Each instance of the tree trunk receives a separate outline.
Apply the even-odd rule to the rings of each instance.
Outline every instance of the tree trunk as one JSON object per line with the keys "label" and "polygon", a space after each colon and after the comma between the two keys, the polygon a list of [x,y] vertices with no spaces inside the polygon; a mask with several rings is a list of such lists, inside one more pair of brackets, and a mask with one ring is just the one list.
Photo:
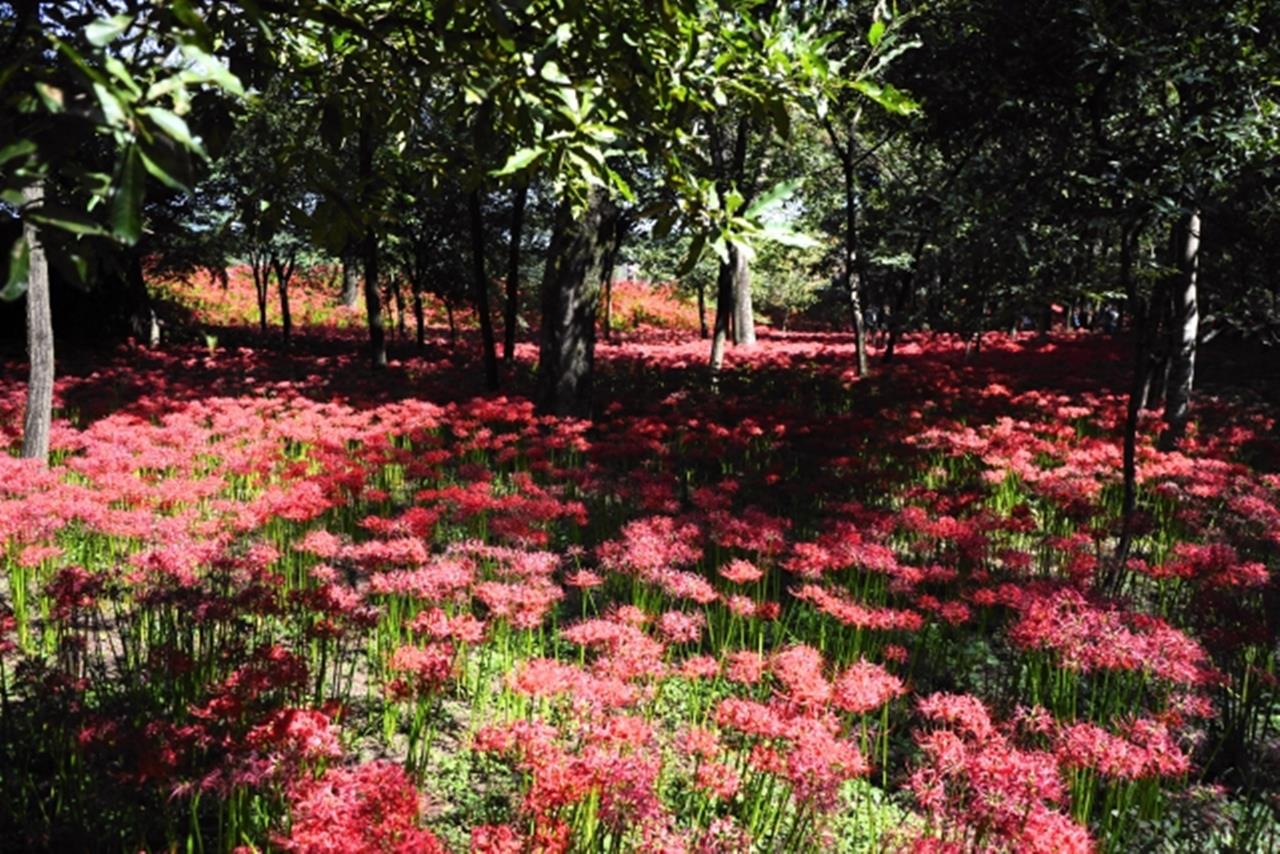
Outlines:
{"label": "tree trunk", "polygon": [[253,275],[260,327],[260,334],[265,337],[268,329],[267,312],[267,307],[269,292],[270,260],[266,252],[261,250],[252,250],[250,254],[251,268]]}
{"label": "tree trunk", "polygon": [[286,349],[291,345],[292,322],[288,292],[288,287],[296,266],[296,255],[285,259],[273,257],[272,262],[276,275],[281,309],[283,342]]}
{"label": "tree trunk", "polygon": [[406,336],[406,319],[405,304],[403,294],[403,280],[398,276],[394,276],[391,282],[391,291],[394,302],[396,313],[397,336],[399,340],[403,340]]}
{"label": "tree trunk", "polygon": [[856,186],[854,179],[853,146],[854,130],[851,126],[848,146],[843,151],[843,169],[845,193],[845,255],[844,278],[855,342],[855,353],[858,375],[866,376],[869,372],[861,294],[861,277],[858,265]]}
{"label": "tree trunk", "polygon": [[359,294],[359,278],[357,270],[358,261],[354,253],[344,253],[341,262],[342,289],[340,295],[340,305],[345,308],[352,309],[356,307]]}
{"label": "tree trunk", "polygon": [[756,344],[749,264],[747,255],[731,245],[730,250],[734,296],[734,321],[735,344],[749,348]]}
{"label": "tree trunk", "polygon": [[443,300],[446,310],[447,321],[449,332],[449,337],[450,345],[456,344],[457,338],[457,332],[454,309],[452,299],[446,297]]}
{"label": "tree trunk", "polygon": [[420,280],[416,278],[411,281],[412,304],[415,321],[416,348],[420,351],[425,348],[425,336],[424,309],[422,297],[422,288]]}
{"label": "tree trunk", "polygon": [[528,192],[528,183],[522,181],[515,189],[513,195],[504,315],[503,361],[509,365],[513,363],[515,354],[515,341],[518,319],[520,270],[524,215]]}
{"label": "tree trunk", "polygon": [[[23,223],[24,233],[29,249],[26,301],[27,343],[30,366],[21,456],[25,459],[37,459],[47,464],[50,440],[55,363],[48,261],[36,227],[28,219]],[[39,207],[43,201],[43,185],[38,183],[22,190],[26,208]]]}
{"label": "tree trunk", "polygon": [[378,239],[373,227],[369,226],[364,237],[364,293],[368,326],[370,337],[370,351],[371,366],[375,371],[387,367],[386,337],[382,319],[381,302],[378,283],[379,271],[379,254]]}
{"label": "tree trunk", "polygon": [[568,202],[562,202],[558,211],[547,260],[541,295],[542,316],[537,401],[540,411],[553,414],[586,416],[589,412],[594,358],[595,333],[603,257],[614,229],[617,210],[601,192],[593,191],[583,216],[575,219]]}
{"label": "tree trunk", "polygon": [[[1152,318],[1150,308],[1142,303],[1132,276],[1132,244],[1141,229],[1136,224],[1131,231],[1122,231],[1120,289],[1126,293],[1132,318],[1134,346],[1133,373],[1127,405],[1123,439],[1121,532],[1112,563],[1102,587],[1110,594],[1116,593],[1122,580],[1133,539],[1133,524],[1136,508],[1136,446],[1138,421],[1151,367],[1149,352],[1149,336]],[[1153,304],[1159,297],[1158,293],[1152,296]]]}
{"label": "tree trunk", "polygon": [[612,341],[613,273],[626,228],[623,217],[619,216],[615,220],[613,233],[610,237],[607,250],[602,265],[602,285],[604,289],[604,309],[603,326],[604,336],[607,341]]}
{"label": "tree trunk", "polygon": [[928,232],[921,231],[914,247],[912,265],[903,274],[895,295],[888,321],[889,328],[883,360],[886,365],[893,360],[896,348],[903,326],[903,317],[912,294]]}
{"label": "tree trunk", "polygon": [[699,276],[697,290],[697,305],[699,322],[700,336],[704,340],[709,337],[709,332],[706,320],[705,291],[705,281]]}
{"label": "tree trunk", "polygon": [[710,362],[713,389],[718,383],[718,377],[723,364],[725,349],[730,330],[730,321],[734,311],[734,286],[732,249],[729,263],[722,262],[719,266],[717,281],[717,303],[713,329]]}
{"label": "tree trunk", "polygon": [[[369,333],[371,366],[375,371],[387,367],[386,337],[382,316],[379,288],[379,251],[376,225],[371,221],[367,221],[364,226],[362,251],[364,267],[364,292]],[[360,130],[358,141],[359,173],[363,187],[367,187],[373,178],[373,144],[370,127],[371,118],[366,116]],[[372,215],[366,210],[366,216]]]}
{"label": "tree trunk", "polygon": [[1173,294],[1173,316],[1170,330],[1172,338],[1169,355],[1169,366],[1164,417],[1167,427],[1161,438],[1162,447],[1169,450],[1177,446],[1185,434],[1190,412],[1199,322],[1197,291],[1201,229],[1201,213],[1198,208],[1189,212],[1184,222],[1180,223],[1177,243],[1179,244],[1179,286]]}
{"label": "tree trunk", "polygon": [[499,388],[499,376],[495,340],[490,313],[488,287],[484,261],[485,240],[483,226],[483,215],[479,190],[473,190],[469,195],[470,225],[472,244],[473,278],[473,298],[480,325],[486,386],[492,392]]}

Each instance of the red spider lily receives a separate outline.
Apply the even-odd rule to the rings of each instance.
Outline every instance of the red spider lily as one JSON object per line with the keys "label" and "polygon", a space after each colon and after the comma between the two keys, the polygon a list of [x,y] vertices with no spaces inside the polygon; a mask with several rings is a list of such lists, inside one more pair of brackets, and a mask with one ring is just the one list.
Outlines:
{"label": "red spider lily", "polygon": [[763,572],[750,562],[742,559],[735,559],[719,569],[719,574],[732,583],[742,585],[753,583],[763,577]]}
{"label": "red spider lily", "polygon": [[855,714],[864,714],[878,708],[893,699],[905,693],[903,682],[880,666],[861,660],[845,670],[835,681],[831,689],[832,702],[842,710]]}
{"label": "red spider lily", "polygon": [[455,651],[451,644],[436,641],[424,647],[412,645],[401,646],[392,653],[387,665],[389,672],[397,676],[388,686],[388,690],[396,699],[434,692],[453,676]]}
{"label": "red spider lily", "polygon": [[289,791],[291,820],[289,836],[274,840],[283,850],[305,852],[332,852],[336,854],[354,854],[371,851],[434,854],[448,851],[433,833],[420,825],[421,797],[401,767],[384,761],[375,761],[352,767],[333,767],[316,779],[304,778],[294,782]]}

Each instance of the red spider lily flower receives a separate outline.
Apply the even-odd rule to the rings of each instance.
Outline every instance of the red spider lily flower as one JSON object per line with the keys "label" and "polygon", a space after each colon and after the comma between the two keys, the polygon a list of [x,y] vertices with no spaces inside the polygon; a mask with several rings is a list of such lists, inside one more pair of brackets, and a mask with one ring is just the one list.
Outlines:
{"label": "red spider lily flower", "polygon": [[398,676],[388,687],[394,697],[401,698],[433,692],[453,677],[455,650],[449,643],[435,642],[423,647],[404,645],[394,650],[388,662],[388,670]]}
{"label": "red spider lily flower", "polygon": [[785,687],[782,697],[805,712],[814,712],[826,705],[831,696],[831,686],[823,675],[824,662],[820,651],[805,645],[793,645],[773,654],[768,661],[769,672]]}
{"label": "red spider lily flower", "polygon": [[509,825],[480,825],[472,828],[470,835],[470,854],[523,854],[526,850],[526,840],[519,831]]}
{"label": "red spider lily flower", "polygon": [[725,678],[733,682],[748,685],[753,685],[759,682],[765,670],[765,659],[758,653],[748,650],[739,650],[729,654],[725,659],[723,671]]}
{"label": "red spider lily flower", "polygon": [[906,689],[902,681],[878,665],[861,660],[847,668],[835,681],[831,691],[833,703],[842,710],[855,714],[864,714],[878,708],[893,699],[904,694]]}
{"label": "red spider lily flower", "polygon": [[700,639],[705,621],[705,617],[700,613],[691,614],[677,611],[668,611],[661,615],[657,622],[657,629],[666,642],[674,644],[693,643]]}
{"label": "red spider lily flower", "polygon": [[289,837],[274,840],[284,851],[323,852],[327,854],[362,854],[369,851],[428,854],[447,854],[447,850],[435,835],[420,825],[421,797],[401,766],[378,760],[357,766],[329,768],[319,779],[304,778],[293,783],[289,790],[291,819]]}
{"label": "red spider lily flower", "polygon": [[695,777],[695,785],[710,796],[725,801],[731,800],[738,792],[741,784],[738,774],[732,767],[723,763],[711,761],[707,761],[699,764]]}
{"label": "red spider lily flower", "polygon": [[764,576],[764,572],[747,560],[735,559],[719,569],[719,574],[732,583],[742,585],[754,583]]}

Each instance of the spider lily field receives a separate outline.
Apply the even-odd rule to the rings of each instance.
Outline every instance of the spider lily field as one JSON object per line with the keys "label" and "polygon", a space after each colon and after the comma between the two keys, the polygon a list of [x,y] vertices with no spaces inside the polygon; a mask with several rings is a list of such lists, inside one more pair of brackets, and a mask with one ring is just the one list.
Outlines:
{"label": "spider lily field", "polygon": [[[233,347],[132,349],[69,368],[59,382],[50,467],[1,455],[0,830],[16,848],[215,851],[989,851],[1270,850],[1276,839],[1276,556],[1280,551],[1280,481],[1274,415],[1241,402],[1204,404],[1198,430],[1177,454],[1155,450],[1153,421],[1140,431],[1137,539],[1124,567],[1110,563],[1119,524],[1121,396],[1095,377],[1122,378],[1122,347],[1102,335],[990,336],[976,357],[948,336],[908,337],[898,366],[855,380],[847,335],[768,333],[755,350],[732,352],[718,394],[700,391],[696,333],[640,327],[600,350],[599,414],[592,422],[538,416],[526,397],[480,395],[472,363],[405,356],[374,380],[352,367],[337,326],[286,355]],[[18,441],[22,385],[12,364],[3,387],[5,439]]]}

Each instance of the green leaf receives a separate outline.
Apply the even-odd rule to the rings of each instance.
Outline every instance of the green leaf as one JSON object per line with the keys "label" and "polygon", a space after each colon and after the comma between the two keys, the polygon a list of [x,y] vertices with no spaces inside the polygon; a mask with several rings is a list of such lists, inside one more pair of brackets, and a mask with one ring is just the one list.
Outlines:
{"label": "green leaf", "polygon": [[181,165],[176,159],[170,156],[160,147],[149,153],[144,147],[139,147],[138,152],[143,165],[147,172],[171,189],[186,192],[190,190],[183,178],[176,173]]}
{"label": "green leaf", "polygon": [[813,248],[821,245],[819,241],[807,235],[779,226],[764,227],[758,234],[759,237],[787,246],[798,248]]}
{"label": "green leaf", "polygon": [[127,152],[122,166],[120,182],[111,200],[110,220],[113,233],[120,240],[129,244],[135,243],[142,235],[142,200],[145,177],[145,172],[137,146],[130,146]]}
{"label": "green leaf", "polygon": [[184,44],[181,49],[183,55],[192,64],[192,68],[182,76],[193,82],[207,82],[217,85],[229,93],[243,98],[246,94],[239,79],[219,60],[192,44]]}
{"label": "green leaf", "polygon": [[36,144],[32,140],[26,139],[21,139],[0,148],[0,166],[12,159],[20,157],[25,157],[33,153],[37,150]]}
{"label": "green leaf", "polygon": [[109,236],[109,232],[100,224],[85,214],[45,202],[41,206],[30,213],[30,217],[33,221],[46,225],[58,228],[73,234],[95,236]]}
{"label": "green leaf", "polygon": [[560,69],[558,65],[555,61],[549,61],[541,67],[540,74],[543,79],[549,82],[565,86],[571,85],[571,81]]}
{"label": "green leaf", "polygon": [[689,274],[696,266],[702,255],[706,243],[706,239],[705,235],[699,234],[694,237],[686,254],[675,272],[676,278],[681,278]]}
{"label": "green leaf", "polygon": [[197,140],[193,137],[185,120],[171,111],[157,107],[148,107],[138,111],[149,117],[162,133],[187,148],[203,156],[203,151]]}
{"label": "green leaf", "polygon": [[875,20],[871,26],[867,34],[867,39],[870,45],[874,48],[879,46],[884,36],[886,29],[886,23],[882,20]]}
{"label": "green leaf", "polygon": [[93,88],[101,106],[106,124],[112,127],[121,127],[125,125],[125,112],[117,97],[109,88],[98,83],[94,83]]}
{"label": "green leaf", "polygon": [[64,104],[65,96],[62,89],[43,82],[36,82],[35,88],[47,110],[52,113],[61,113],[65,108]]}
{"label": "green leaf", "polygon": [[510,156],[504,165],[499,169],[491,173],[495,177],[509,175],[525,169],[545,153],[544,149],[537,147],[522,148]]}
{"label": "green leaf", "polygon": [[710,247],[721,262],[726,264],[730,262],[730,257],[727,243],[722,235],[710,243]]}
{"label": "green leaf", "polygon": [[25,238],[20,236],[13,245],[9,253],[8,271],[4,288],[0,292],[0,300],[8,302],[18,299],[26,290],[29,267],[29,246]]}
{"label": "green leaf", "polygon": [[96,21],[88,25],[85,29],[85,35],[89,42],[96,47],[102,47],[116,38],[128,29],[134,18],[129,15],[120,14],[109,18]]}
{"label": "green leaf", "polygon": [[609,181],[613,186],[626,201],[634,204],[636,200],[636,195],[630,186],[621,175],[606,165],[604,169]]}
{"label": "green leaf", "polygon": [[899,115],[909,115],[919,110],[919,105],[903,92],[888,84],[883,85],[864,79],[854,80],[851,85],[856,90],[872,100],[891,113]]}
{"label": "green leaf", "polygon": [[735,189],[731,189],[725,196],[724,201],[724,209],[727,214],[731,216],[741,207],[745,200],[741,193]]}
{"label": "green leaf", "polygon": [[752,220],[781,206],[795,191],[801,184],[803,179],[798,178],[780,182],[754,201],[743,214],[744,218]]}

